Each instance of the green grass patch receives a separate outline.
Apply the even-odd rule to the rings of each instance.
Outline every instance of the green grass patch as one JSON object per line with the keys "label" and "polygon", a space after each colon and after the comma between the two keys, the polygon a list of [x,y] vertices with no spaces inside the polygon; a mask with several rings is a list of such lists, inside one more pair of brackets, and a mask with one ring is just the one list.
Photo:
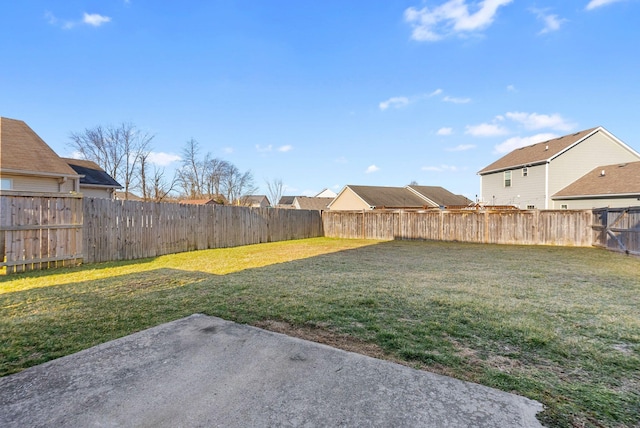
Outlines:
{"label": "green grass patch", "polygon": [[414,366],[524,395],[542,402],[546,408],[540,419],[548,426],[634,426],[640,417],[640,259],[591,248],[534,247],[398,241],[384,242],[319,238],[170,255],[136,262],[110,263],[0,277],[0,375],[5,375],[140,330],[195,313],[203,313],[250,324],[272,321],[308,328],[377,345],[387,357]]}

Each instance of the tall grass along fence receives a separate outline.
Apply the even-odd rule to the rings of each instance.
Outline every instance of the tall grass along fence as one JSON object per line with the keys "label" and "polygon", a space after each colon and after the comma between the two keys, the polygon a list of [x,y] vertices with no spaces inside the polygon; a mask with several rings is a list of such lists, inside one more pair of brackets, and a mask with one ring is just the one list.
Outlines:
{"label": "tall grass along fence", "polygon": [[316,211],[208,205],[193,205],[84,198],[84,259],[86,263],[144,258],[179,252],[246,245],[260,243],[323,236],[321,214]]}
{"label": "tall grass along fence", "polygon": [[503,210],[428,210],[424,211],[375,211],[353,212],[323,212],[324,234],[328,237],[382,239],[430,240],[506,244],[577,246],[589,246],[593,245],[592,220],[593,215],[591,210],[570,211],[566,210],[551,211],[531,210],[527,211]]}
{"label": "tall grass along fence", "polygon": [[3,191],[0,197],[0,267],[6,267],[6,273],[22,272],[28,270],[75,265],[83,260],[83,202],[81,196],[75,195],[45,194],[27,194],[9,191]]}
{"label": "tall grass along fence", "polygon": [[629,254],[640,255],[640,207],[630,207],[628,208],[608,208],[596,209],[593,211],[594,223],[594,245]]}

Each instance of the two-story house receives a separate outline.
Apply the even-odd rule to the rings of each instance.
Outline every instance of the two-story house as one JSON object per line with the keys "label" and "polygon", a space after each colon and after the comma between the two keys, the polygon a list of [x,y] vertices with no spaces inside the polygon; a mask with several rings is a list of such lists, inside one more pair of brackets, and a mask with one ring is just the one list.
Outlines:
{"label": "two-story house", "polygon": [[[513,205],[523,209],[548,209],[575,208],[565,199],[554,199],[554,195],[601,165],[617,164],[640,161],[640,154],[602,127],[596,127],[532,145],[516,149],[479,171],[481,182],[481,200],[490,205]],[[599,206],[596,200],[592,206]]]}

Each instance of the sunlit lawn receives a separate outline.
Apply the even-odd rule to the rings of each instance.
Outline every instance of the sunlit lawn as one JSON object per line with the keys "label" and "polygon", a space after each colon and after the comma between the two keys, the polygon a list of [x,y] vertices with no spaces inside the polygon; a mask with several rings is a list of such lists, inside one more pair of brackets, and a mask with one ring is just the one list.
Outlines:
{"label": "sunlit lawn", "polygon": [[549,426],[630,426],[639,422],[640,418],[640,259],[591,248],[532,247],[398,241],[384,242],[319,238],[170,255],[136,262],[91,265],[75,268],[0,277],[0,375],[5,375],[149,327],[199,312],[243,323],[264,325],[268,319],[377,345],[388,358],[421,368],[513,392],[541,401],[547,408],[540,418]]}

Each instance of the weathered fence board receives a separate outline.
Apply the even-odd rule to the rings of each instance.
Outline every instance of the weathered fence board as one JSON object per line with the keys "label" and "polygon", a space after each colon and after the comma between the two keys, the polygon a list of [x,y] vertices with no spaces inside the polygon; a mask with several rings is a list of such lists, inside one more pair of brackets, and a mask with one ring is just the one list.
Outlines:
{"label": "weathered fence board", "polygon": [[81,261],[83,252],[82,243],[83,217],[81,196],[75,195],[45,194],[27,194],[18,192],[4,191],[0,197],[0,253],[2,257],[0,265],[6,267],[6,272],[9,273],[53,267],[75,265]]}
{"label": "weathered fence board", "polygon": [[577,211],[550,211],[530,210],[526,211],[452,210],[428,210],[426,211],[399,211],[323,212],[323,221],[325,236],[343,238],[433,240],[504,244],[589,246],[593,243],[591,229],[591,210]]}
{"label": "weathered fence board", "polygon": [[187,251],[238,246],[267,242],[323,236],[321,217],[319,211],[294,210],[205,205],[183,205],[179,204],[112,200],[85,197],[84,202],[84,259],[85,263],[137,259]]}
{"label": "weathered fence board", "polygon": [[640,255],[640,207],[630,207],[628,208],[607,208],[597,209],[593,211],[593,239],[594,245],[629,254]]}

